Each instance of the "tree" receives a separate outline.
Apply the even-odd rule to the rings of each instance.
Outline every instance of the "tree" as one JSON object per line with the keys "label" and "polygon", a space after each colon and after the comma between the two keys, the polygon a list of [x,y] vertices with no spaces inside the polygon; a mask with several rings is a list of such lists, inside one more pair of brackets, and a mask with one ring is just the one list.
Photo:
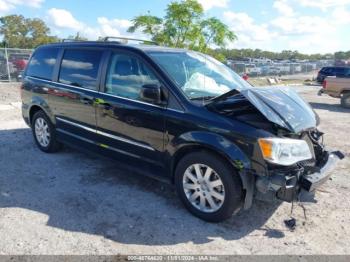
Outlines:
{"label": "tree", "polygon": [[75,36],[72,35],[68,36],[68,39],[79,41],[85,41],[89,40],[87,38],[80,35],[80,32],[77,32]]}
{"label": "tree", "polygon": [[24,48],[34,48],[39,45],[58,41],[58,37],[50,36],[50,30],[42,20],[37,18],[31,19],[25,18],[21,15],[9,15],[0,18],[0,35],[3,35],[3,41],[6,43],[7,47]]}
{"label": "tree", "polygon": [[202,5],[195,0],[186,0],[179,2],[173,2],[169,4],[166,10],[166,14],[163,19],[150,14],[138,16],[132,20],[133,24],[127,31],[132,33],[138,30],[145,34],[150,36],[152,40],[164,45],[172,47],[184,48],[188,48],[205,52],[208,48],[208,46],[215,45],[219,47],[224,47],[228,41],[232,41],[236,39],[235,34],[229,30],[228,26],[224,24],[218,19],[214,18],[204,19],[204,13]]}
{"label": "tree", "polygon": [[236,35],[228,28],[228,26],[221,22],[219,19],[213,17],[203,21],[201,24],[201,26],[205,42],[201,49],[206,49],[212,44],[222,47],[226,45],[225,41],[228,40],[232,42],[237,39]]}

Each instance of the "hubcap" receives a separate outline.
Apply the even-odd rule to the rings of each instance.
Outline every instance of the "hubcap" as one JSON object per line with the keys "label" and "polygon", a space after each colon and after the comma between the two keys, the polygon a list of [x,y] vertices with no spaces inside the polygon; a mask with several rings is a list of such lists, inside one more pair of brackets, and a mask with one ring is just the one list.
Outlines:
{"label": "hubcap", "polygon": [[202,212],[211,213],[216,211],[223,205],[225,197],[224,185],[219,175],[213,169],[206,165],[202,164],[194,164],[187,168],[183,177],[183,186],[185,194],[190,203],[196,208]]}
{"label": "hubcap", "polygon": [[50,136],[49,127],[45,119],[39,117],[39,118],[36,119],[35,124],[35,135],[39,144],[43,147],[47,147],[49,145],[50,141]]}

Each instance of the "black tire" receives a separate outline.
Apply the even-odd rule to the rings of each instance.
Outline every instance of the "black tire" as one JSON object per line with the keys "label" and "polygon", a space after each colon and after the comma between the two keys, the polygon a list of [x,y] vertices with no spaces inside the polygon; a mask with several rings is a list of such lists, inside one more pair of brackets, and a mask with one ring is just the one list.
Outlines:
{"label": "black tire", "polygon": [[[176,167],[175,176],[175,184],[178,195],[185,206],[192,214],[203,220],[210,222],[220,222],[226,220],[239,211],[242,206],[243,200],[243,193],[241,180],[238,173],[234,169],[226,160],[212,153],[205,151],[201,151],[188,154],[181,159]],[[224,187],[225,196],[222,204],[220,208],[214,212],[204,212],[195,207],[189,200],[185,192],[183,181],[186,170],[194,164],[202,164],[207,166],[214,170],[221,180]],[[209,205],[208,199],[205,204]],[[201,189],[195,189],[199,191]]]}
{"label": "black tire", "polygon": [[[62,148],[62,144],[57,141],[56,136],[56,132],[54,126],[51,122],[50,120],[44,112],[40,110],[40,111],[36,112],[33,117],[31,127],[32,127],[32,131],[34,138],[35,141],[40,150],[46,153],[53,153],[58,151]],[[47,130],[49,134],[49,141],[47,145],[43,145],[38,139],[35,126],[37,122],[41,120],[40,119],[44,120],[47,125]]]}
{"label": "black tire", "polygon": [[341,106],[345,108],[350,108],[350,92],[348,93],[344,93],[341,98]]}

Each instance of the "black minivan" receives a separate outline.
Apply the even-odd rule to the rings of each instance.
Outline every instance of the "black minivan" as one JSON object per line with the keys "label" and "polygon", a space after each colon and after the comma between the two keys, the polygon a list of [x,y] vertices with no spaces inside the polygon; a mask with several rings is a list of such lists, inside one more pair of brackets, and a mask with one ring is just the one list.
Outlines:
{"label": "black minivan", "polygon": [[32,129],[36,144],[43,151],[49,153],[58,151],[63,143],[89,150],[114,158],[122,166],[127,166],[141,173],[174,183],[179,197],[191,213],[207,221],[218,222],[228,218],[242,208],[247,209],[251,207],[253,199],[293,201],[302,190],[313,191],[327,180],[335,165],[344,156],[339,152],[327,151],[322,142],[323,133],[318,130],[319,118],[312,108],[292,90],[287,88],[254,88],[227,67],[211,57],[197,52],[150,45],[135,45],[114,41],[93,42],[65,42],[41,46],[35,50],[24,73],[21,91],[23,104],[22,108],[24,120]]}

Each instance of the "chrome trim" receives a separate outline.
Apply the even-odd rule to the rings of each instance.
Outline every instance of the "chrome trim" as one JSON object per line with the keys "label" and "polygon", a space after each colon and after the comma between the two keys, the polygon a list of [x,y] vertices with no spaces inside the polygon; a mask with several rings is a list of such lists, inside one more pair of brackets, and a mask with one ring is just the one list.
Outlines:
{"label": "chrome trim", "polygon": [[83,137],[76,135],[67,131],[60,129],[56,129],[57,131],[62,133],[73,137],[77,139],[79,139],[88,143],[90,143],[107,149],[123,154],[136,158],[140,158],[140,156],[135,155],[122,150],[117,149],[113,147],[107,146],[108,147],[102,146],[99,144],[89,139],[87,139]]}
{"label": "chrome trim", "polygon": [[182,111],[178,110],[165,107],[160,106],[153,104],[141,101],[127,98],[115,95],[109,94],[104,92],[100,92],[100,94],[121,99],[129,101],[136,102],[138,103],[147,105],[158,108],[171,111],[182,113],[184,113],[184,111]]}
{"label": "chrome trim", "polygon": [[30,76],[26,76],[26,78],[32,79],[35,80],[42,81],[47,83],[60,85],[63,86],[81,90],[88,91],[95,93],[100,93],[97,90],[89,89],[75,86],[71,85],[58,82],[50,81],[52,80],[47,80],[35,77]]}
{"label": "chrome trim", "polygon": [[59,117],[56,117],[57,120],[64,122],[91,132],[107,137],[123,142],[130,144],[147,149],[153,151],[155,151],[155,149],[147,145],[142,144],[125,138],[117,136],[95,129],[73,122],[69,121],[70,120],[63,119]]}
{"label": "chrome trim", "polygon": [[148,105],[159,108],[163,109],[167,109],[164,107],[153,104],[137,100],[127,98],[119,96],[106,93],[102,92],[100,92],[100,94],[108,96],[117,98],[129,101],[136,102],[142,104]]}
{"label": "chrome trim", "polygon": [[123,142],[135,145],[136,146],[142,147],[149,150],[154,151],[155,151],[155,149],[149,146],[127,139],[107,133],[106,133],[102,131],[96,130],[97,134],[105,136]]}
{"label": "chrome trim", "polygon": [[166,108],[167,110],[180,113],[184,114],[186,112],[179,110],[170,108]]}
{"label": "chrome trim", "polygon": [[104,95],[121,99],[129,101],[147,105],[152,106],[154,107],[168,110],[181,113],[184,113],[184,111],[182,111],[174,109],[164,107],[149,103],[137,100],[127,98],[115,95],[109,94],[104,92],[100,92],[95,90],[78,87],[67,84],[52,81],[30,76],[26,76],[26,78],[32,79],[45,82],[47,83],[61,85],[63,86],[81,90],[88,91],[95,93],[98,93]]}
{"label": "chrome trim", "polygon": [[68,124],[70,124],[74,126],[78,127],[91,132],[96,133],[96,129],[90,128],[86,126],[73,122],[60,118],[61,117],[56,117],[57,120],[64,122]]}

